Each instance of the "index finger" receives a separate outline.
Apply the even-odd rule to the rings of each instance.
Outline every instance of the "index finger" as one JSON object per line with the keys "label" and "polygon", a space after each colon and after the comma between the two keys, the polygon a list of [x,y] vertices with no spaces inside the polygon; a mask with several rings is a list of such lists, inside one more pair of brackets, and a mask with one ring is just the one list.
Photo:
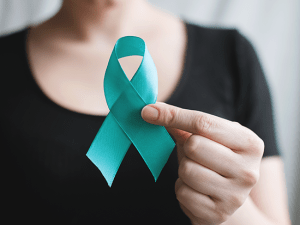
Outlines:
{"label": "index finger", "polygon": [[[191,133],[200,135],[206,137],[223,145],[229,148],[237,150],[249,149],[254,150],[254,148],[261,146],[261,139],[253,132],[249,129],[240,125],[239,123],[235,122],[203,112],[192,110],[184,109],[164,103],[158,103],[145,106],[142,111],[142,116],[145,121],[153,124],[180,129]],[[155,109],[157,111],[155,114]]]}

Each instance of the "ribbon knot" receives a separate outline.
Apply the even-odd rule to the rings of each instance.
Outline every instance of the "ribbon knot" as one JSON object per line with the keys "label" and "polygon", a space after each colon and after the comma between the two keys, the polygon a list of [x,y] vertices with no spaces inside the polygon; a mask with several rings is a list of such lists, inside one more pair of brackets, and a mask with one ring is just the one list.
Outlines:
{"label": "ribbon knot", "polygon": [[[168,159],[175,145],[174,142],[164,127],[148,123],[143,120],[141,116],[141,109],[145,106],[156,102],[158,89],[157,73],[155,65],[145,43],[141,38],[132,36],[127,36],[121,38],[116,42],[107,66],[104,78],[104,91],[107,104],[110,111],[94,139],[86,155],[100,170],[110,187],[125,155],[131,143],[135,146],[150,170],[155,180],[156,181]],[[130,82],[117,59],[133,55],[138,55],[143,57],[141,64]]]}

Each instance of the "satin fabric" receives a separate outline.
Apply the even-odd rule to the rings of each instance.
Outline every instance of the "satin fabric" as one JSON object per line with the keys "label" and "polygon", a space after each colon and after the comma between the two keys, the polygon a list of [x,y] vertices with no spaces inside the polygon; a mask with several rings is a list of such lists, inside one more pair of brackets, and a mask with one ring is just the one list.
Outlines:
{"label": "satin fabric", "polygon": [[[159,175],[175,146],[175,143],[164,127],[148,123],[143,120],[141,116],[141,109],[145,106],[156,102],[158,90],[157,70],[145,43],[141,38],[133,36],[127,36],[121,38],[116,42],[107,66],[104,78],[104,90],[106,101],[110,111],[93,141],[86,155],[100,170],[110,187],[125,155],[131,143],[135,146],[150,170],[156,182]],[[141,64],[130,82],[117,59],[133,55],[138,55],[143,57]]]}

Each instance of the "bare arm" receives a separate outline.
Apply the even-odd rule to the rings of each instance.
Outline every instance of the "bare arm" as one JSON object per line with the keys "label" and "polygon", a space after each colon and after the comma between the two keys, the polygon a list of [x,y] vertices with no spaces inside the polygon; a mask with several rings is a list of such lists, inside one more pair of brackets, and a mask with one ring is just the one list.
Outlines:
{"label": "bare arm", "polygon": [[262,159],[260,171],[260,176],[259,180],[250,193],[249,197],[243,205],[224,223],[221,225],[234,225],[241,224],[241,221],[243,221],[243,225],[258,225],[262,224],[267,225],[290,225],[291,223],[288,210],[287,193],[285,183],[284,168],[282,160],[279,156],[273,156],[271,157],[267,157]]}

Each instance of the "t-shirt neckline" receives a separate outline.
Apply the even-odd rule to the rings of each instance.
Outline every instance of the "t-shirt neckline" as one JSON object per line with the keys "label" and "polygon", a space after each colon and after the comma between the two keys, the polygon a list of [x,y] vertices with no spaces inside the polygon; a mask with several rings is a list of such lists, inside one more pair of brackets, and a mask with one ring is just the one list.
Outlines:
{"label": "t-shirt neckline", "polygon": [[[184,57],[184,62],[182,71],[181,76],[173,92],[169,98],[165,101],[165,103],[170,104],[174,103],[184,88],[189,72],[189,70],[191,62],[192,46],[193,38],[191,26],[193,26],[187,22],[183,20],[184,26],[185,26],[186,38],[187,44],[186,42]],[[26,68],[29,75],[29,77],[36,89],[36,90],[42,98],[43,98],[49,103],[58,109],[71,114],[76,115],[88,117],[101,118],[106,118],[107,115],[99,115],[84,113],[72,110],[62,106],[58,104],[52,100],[45,94],[37,83],[33,76],[33,73],[30,64],[27,52],[27,40],[28,32],[30,28],[28,27],[27,27],[24,32],[23,47],[23,55],[25,59]]]}

